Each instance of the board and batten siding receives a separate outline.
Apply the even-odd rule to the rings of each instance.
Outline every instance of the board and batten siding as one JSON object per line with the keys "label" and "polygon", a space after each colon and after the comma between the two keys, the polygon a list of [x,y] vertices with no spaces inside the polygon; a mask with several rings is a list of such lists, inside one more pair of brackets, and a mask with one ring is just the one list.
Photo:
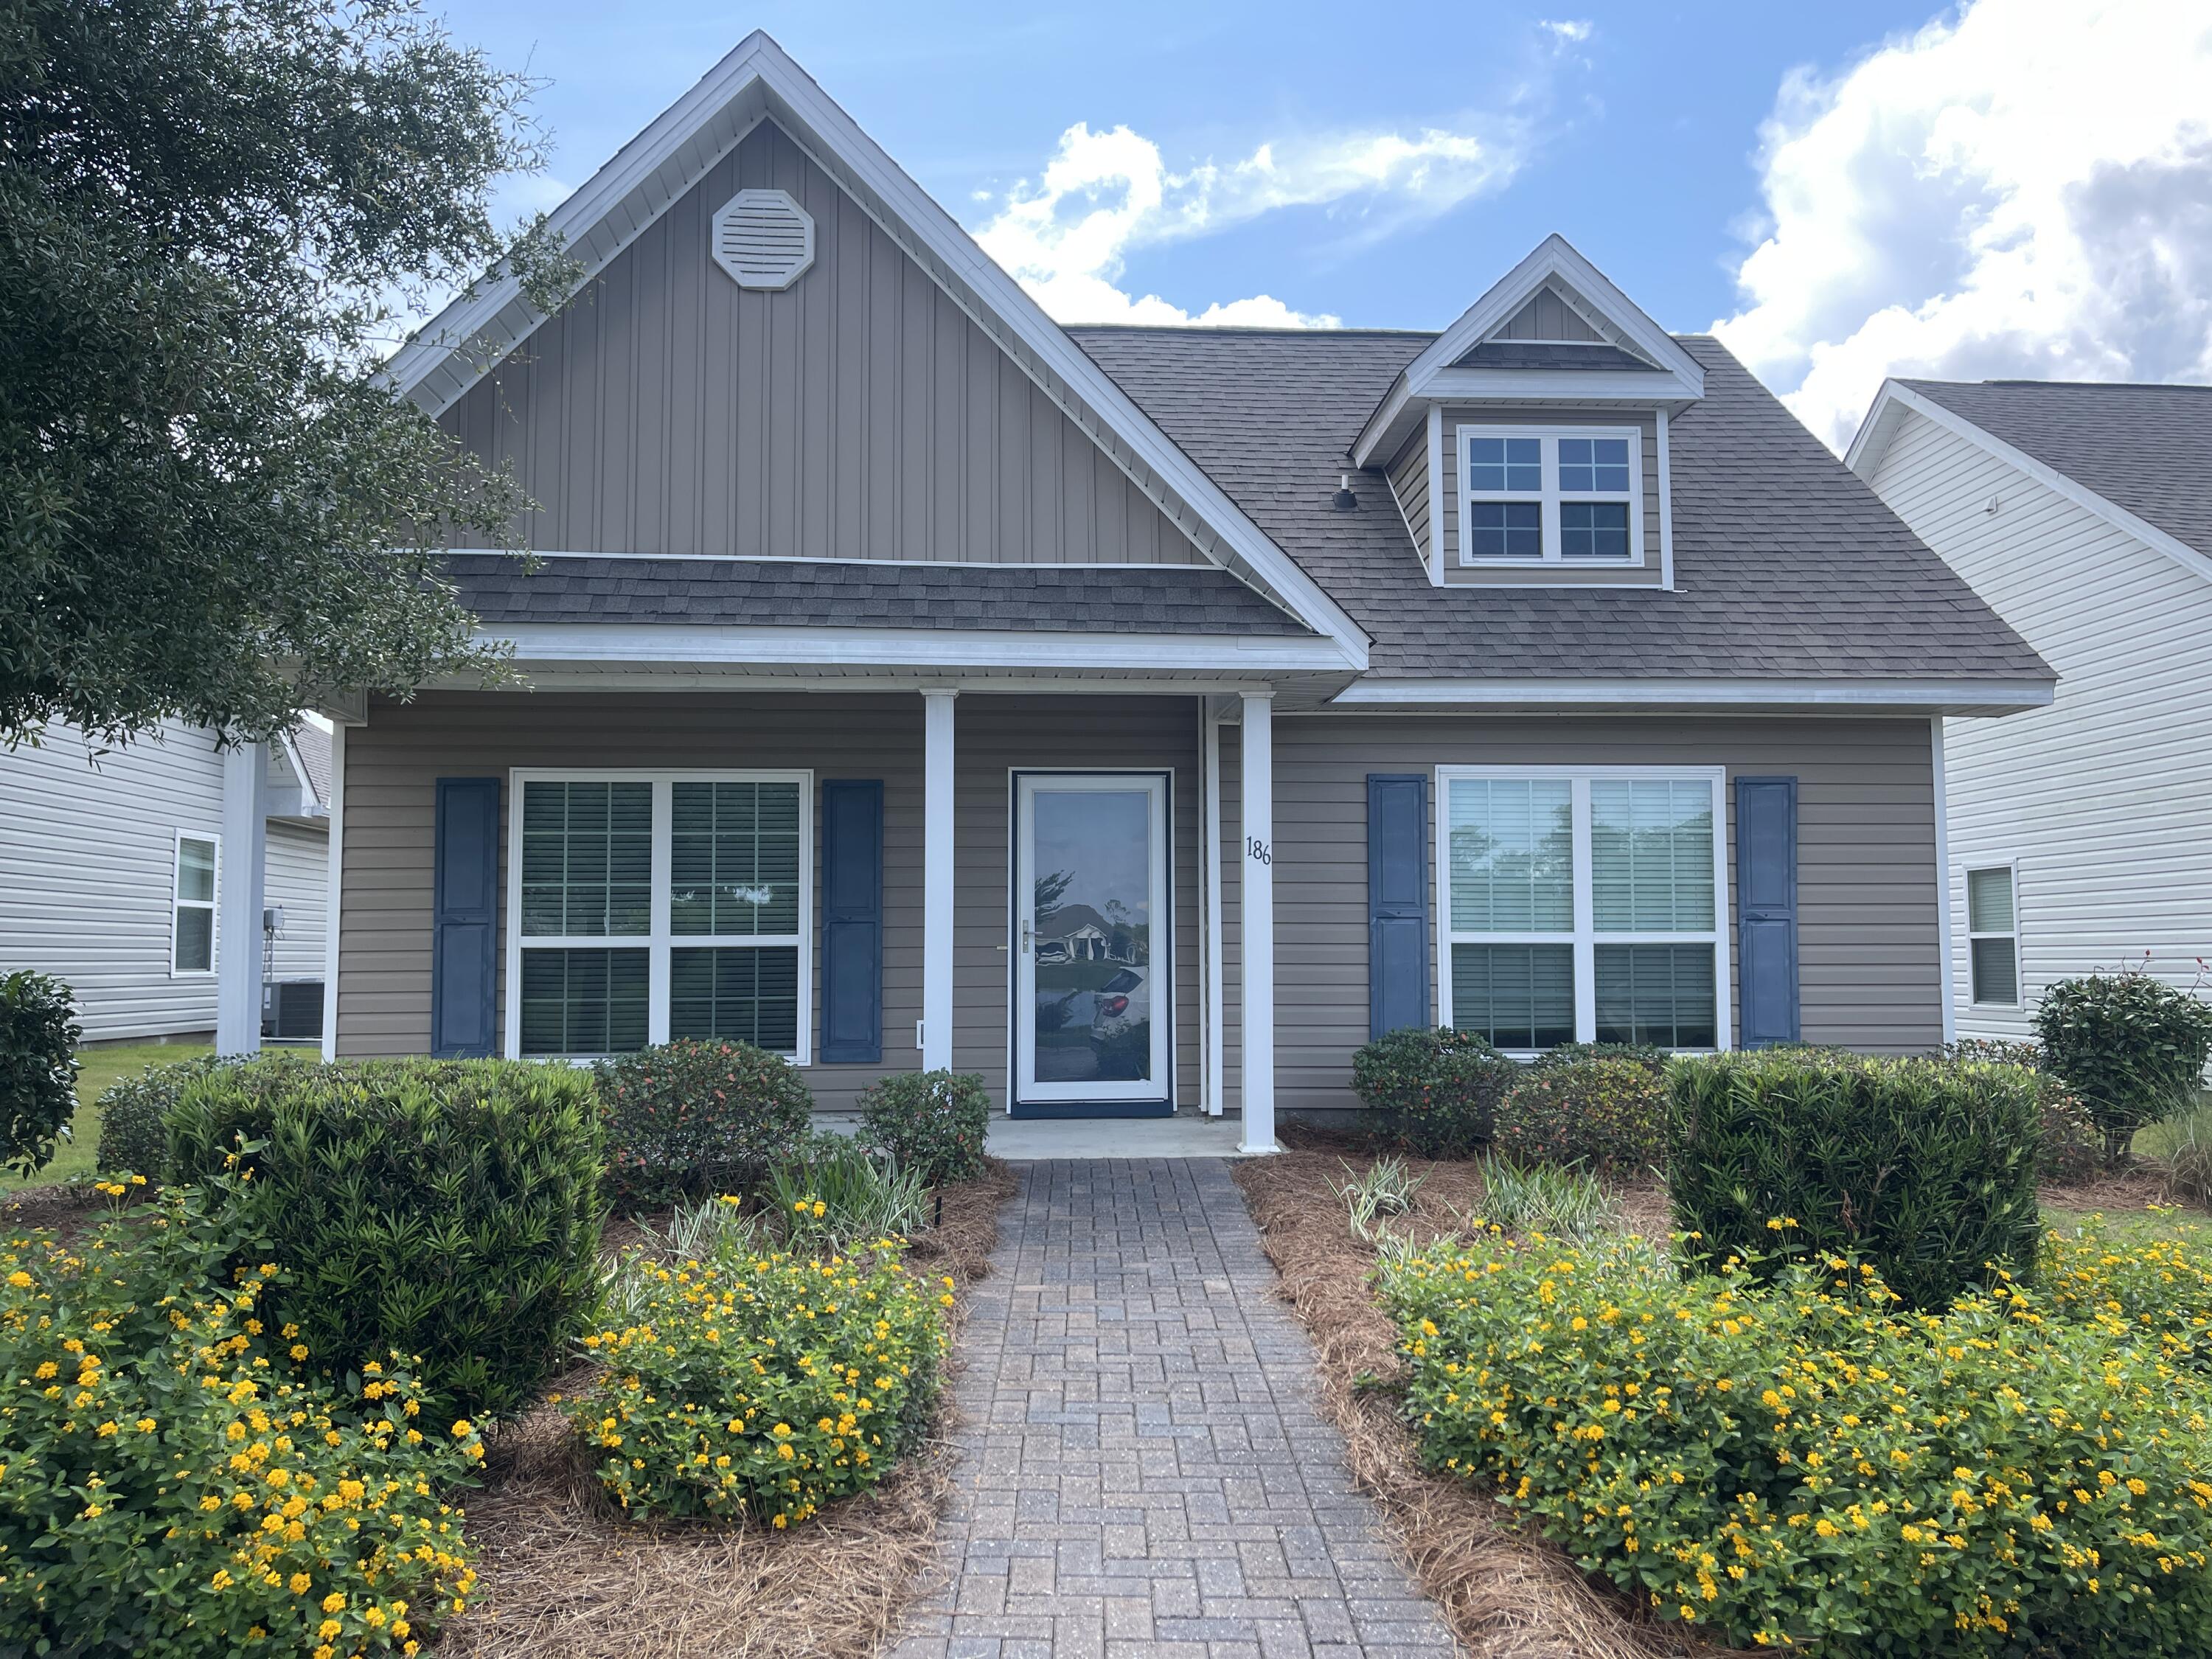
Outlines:
{"label": "board and batten siding", "polygon": [[[1274,848],[1278,1110],[1349,1108],[1351,1056],[1369,1038],[1366,778],[1370,773],[1425,773],[1440,765],[1618,764],[1726,767],[1732,896],[1734,777],[1793,775],[1799,780],[1799,932],[1802,1039],[1869,1051],[1925,1052],[1942,1043],[1931,736],[1927,720],[1643,716],[1611,719],[1313,714],[1274,721]],[[1235,824],[1236,729],[1224,732],[1224,828]],[[1433,844],[1430,848],[1431,961],[1439,908]],[[1732,913],[1728,932],[1732,975],[1737,953]]]}
{"label": "board and batten siding", "polygon": [[[1447,585],[1516,586],[1657,586],[1662,581],[1657,418],[1655,411],[1590,406],[1581,407],[1453,404],[1444,410],[1441,480],[1443,496],[1441,515],[1443,544],[1443,579]],[[1634,427],[1639,433],[1643,528],[1640,565],[1592,568],[1547,563],[1541,568],[1461,565],[1460,428],[1482,426]]]}
{"label": "board and batten siding", "polygon": [[[488,461],[507,464],[540,509],[520,527],[526,544],[543,550],[994,562],[1206,562],[1191,542],[893,240],[773,123],[763,123],[441,419],[446,429]],[[743,290],[708,255],[711,218],[741,187],[786,189],[816,220],[816,263],[784,291]]]}
{"label": "board and batten siding", "polygon": [[223,763],[210,732],[166,720],[155,737],[104,750],[73,726],[50,726],[39,744],[0,751],[0,973],[24,967],[57,975],[72,986],[85,1038],[99,1041],[204,1034],[216,1026],[216,975],[173,975],[170,971],[176,835],[219,837],[222,817]]}
{"label": "board and batten siding", "polygon": [[283,927],[272,943],[268,959],[273,980],[321,980],[326,974],[327,896],[329,842],[328,829],[273,821],[267,827],[264,903],[283,909]]}
{"label": "board and batten siding", "polygon": [[[811,769],[817,780],[879,778],[884,785],[883,1061],[878,1065],[812,1063],[803,1074],[822,1109],[843,1109],[877,1077],[921,1067],[915,1030],[921,1013],[923,732],[919,695],[425,693],[409,704],[374,702],[368,724],[348,732],[337,1043],[340,1055],[422,1054],[429,1047],[433,831],[436,778],[495,775],[502,781],[502,822],[513,808],[510,768]],[[1008,696],[968,692],[956,700],[955,1067],[983,1074],[996,1104],[1005,1103],[1010,991],[1010,769],[1141,768],[1171,771],[1177,1101],[1192,1106],[1198,1092],[1198,720],[1194,697]],[[505,928],[506,836],[501,833],[501,928]],[[813,921],[819,951],[819,849]],[[818,1050],[819,984],[812,1000]],[[505,932],[498,973],[504,998]]]}
{"label": "board and batten siding", "polygon": [[[1964,438],[1914,412],[1905,416],[1869,481],[1881,498],[2051,665],[2060,678],[2052,705],[1999,720],[1948,720],[1944,730],[1955,1018],[1962,1036],[2029,1036],[2031,1012],[2045,989],[2056,980],[2140,961],[2179,987],[2196,981],[2197,957],[2212,957],[2212,582]],[[1974,1005],[1972,996],[1964,872],[2016,861],[2022,1003],[2016,1007]]]}

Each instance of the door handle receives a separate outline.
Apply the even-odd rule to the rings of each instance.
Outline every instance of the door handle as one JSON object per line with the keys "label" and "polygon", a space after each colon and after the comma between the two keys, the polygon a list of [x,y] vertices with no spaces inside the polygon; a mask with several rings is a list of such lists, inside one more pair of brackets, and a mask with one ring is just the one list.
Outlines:
{"label": "door handle", "polygon": [[1031,951],[1031,921],[1026,918],[1023,921],[1022,941],[1022,951],[1025,955]]}

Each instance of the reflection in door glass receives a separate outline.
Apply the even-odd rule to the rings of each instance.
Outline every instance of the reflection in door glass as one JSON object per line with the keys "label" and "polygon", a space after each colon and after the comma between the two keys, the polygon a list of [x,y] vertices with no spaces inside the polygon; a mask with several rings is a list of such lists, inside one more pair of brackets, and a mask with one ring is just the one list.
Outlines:
{"label": "reflection in door glass", "polygon": [[1152,1080],[1151,799],[1145,791],[1058,791],[1040,787],[1032,797],[1036,1079],[1040,1083]]}

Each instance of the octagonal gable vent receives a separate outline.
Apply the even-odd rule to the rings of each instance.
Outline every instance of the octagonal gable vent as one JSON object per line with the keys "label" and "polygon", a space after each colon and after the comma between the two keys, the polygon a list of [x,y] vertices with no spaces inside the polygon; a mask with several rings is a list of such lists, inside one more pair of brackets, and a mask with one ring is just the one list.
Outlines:
{"label": "octagonal gable vent", "polygon": [[815,221],[787,191],[777,189],[742,190],[714,216],[712,249],[714,259],[743,289],[778,290],[788,288],[811,265],[815,254]]}

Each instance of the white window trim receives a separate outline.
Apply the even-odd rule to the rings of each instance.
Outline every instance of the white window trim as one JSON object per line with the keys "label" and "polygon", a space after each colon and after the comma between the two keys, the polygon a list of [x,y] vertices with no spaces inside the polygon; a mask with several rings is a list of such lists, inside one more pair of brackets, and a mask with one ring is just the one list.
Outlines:
{"label": "white window trim", "polygon": [[[1467,568],[1633,569],[1644,564],[1643,480],[1643,429],[1635,426],[1546,426],[1462,423],[1456,428],[1455,440],[1459,490],[1458,564]],[[1540,557],[1479,557],[1474,555],[1467,507],[1481,502],[1527,501],[1530,494],[1523,490],[1473,490],[1470,444],[1476,438],[1533,438],[1542,440],[1540,453],[1542,553]],[[1628,507],[1629,551],[1626,559],[1564,558],[1559,506],[1567,501],[1625,502]],[[1626,492],[1561,490],[1557,440],[1563,438],[1624,438],[1629,442],[1629,486]]]}
{"label": "white window trim", "polygon": [[[1436,958],[1439,1024],[1450,1024],[1453,1006],[1451,948],[1455,943],[1571,944],[1574,951],[1576,1042],[1595,1042],[1595,946],[1602,944],[1711,944],[1715,954],[1716,1050],[1731,1049],[1733,987],[1729,933],[1733,905],[1729,883],[1729,832],[1725,766],[1447,765],[1435,768],[1432,788],[1434,881],[1437,901]],[[1565,780],[1571,784],[1573,927],[1571,933],[1455,933],[1451,927],[1449,793],[1451,782],[1458,779]],[[1715,925],[1711,930],[1673,933],[1599,932],[1595,926],[1590,783],[1602,780],[1705,781],[1712,790]],[[1507,1051],[1526,1059],[1535,1051]]]}
{"label": "white window trim", "polygon": [[[812,1038],[815,825],[814,773],[810,769],[516,768],[508,774],[506,901],[506,973],[503,991],[503,1053],[520,1058],[522,957],[526,949],[646,949],[648,953],[648,1044],[669,1041],[672,951],[678,948],[798,945],[797,1048],[785,1056],[800,1067],[811,1065]],[[523,789],[532,781],[643,781],[653,785],[650,926],[647,933],[623,935],[535,935],[526,943],[521,931]],[[678,781],[795,782],[799,793],[799,909],[797,935],[674,935],[672,929],[672,786]]]}
{"label": "white window trim", "polygon": [[[173,836],[171,923],[167,957],[168,976],[173,979],[211,979],[217,974],[221,959],[220,923],[222,872],[222,836],[216,832],[178,829]],[[184,969],[177,967],[177,921],[179,913],[185,908],[206,909],[210,915],[210,966],[204,969]],[[214,884],[210,900],[185,900],[181,894],[181,847],[186,839],[204,842],[214,848]]]}
{"label": "white window trim", "polygon": [[[2020,886],[2017,859],[2003,859],[1962,865],[1960,892],[1965,910],[1969,1006],[1976,1007],[2021,1009],[2026,1006],[2021,945]],[[1977,940],[2006,939],[2011,942],[2014,972],[2014,998],[2008,1002],[1986,1000],[1978,995],[1974,975],[1974,945]],[[1974,873],[2001,869],[2007,872],[2012,913],[2012,926],[2009,931],[1976,930],[1972,924],[1971,878]]]}

